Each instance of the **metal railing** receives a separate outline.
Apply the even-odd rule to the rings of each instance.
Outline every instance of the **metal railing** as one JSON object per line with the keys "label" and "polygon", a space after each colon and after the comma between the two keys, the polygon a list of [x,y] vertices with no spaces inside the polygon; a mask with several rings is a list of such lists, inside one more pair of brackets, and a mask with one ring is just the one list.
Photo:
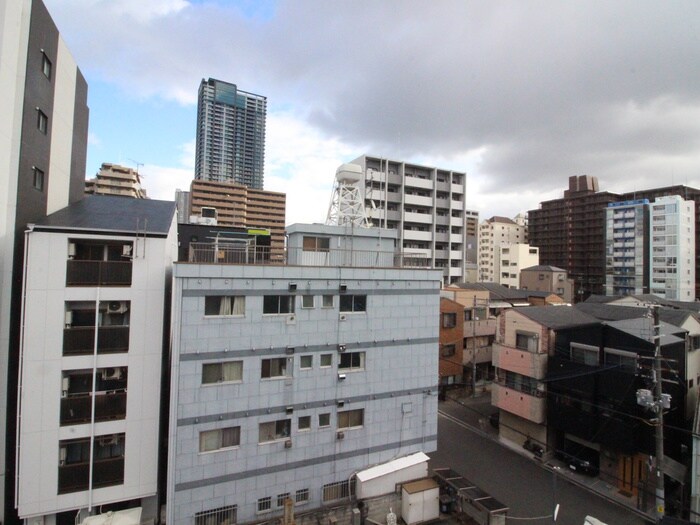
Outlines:
{"label": "metal railing", "polygon": [[80,260],[67,260],[66,286],[130,286],[132,279],[132,265],[131,261],[102,261]]}
{"label": "metal railing", "polygon": [[[90,463],[86,462],[82,463],[61,465],[58,468],[58,493],[61,494],[79,491],[83,491],[89,489],[89,481]],[[96,488],[120,484],[124,482],[124,457],[94,460],[93,465],[93,487]]]}
{"label": "metal railing", "polygon": [[266,265],[289,265],[335,267],[339,266],[354,267],[431,268],[431,260],[422,254],[395,252],[386,252],[371,250],[351,250],[335,249],[311,251],[300,248],[291,248],[251,247],[239,244],[213,243],[190,243],[188,262],[203,263],[231,264]]}
{"label": "metal railing", "polygon": [[[60,425],[69,425],[91,422],[92,397],[90,393],[71,395],[61,398]],[[126,407],[127,395],[126,391],[112,391],[108,392],[97,392],[95,398],[95,422],[119,419],[124,419],[126,415]]]}
{"label": "metal railing", "polygon": [[[64,329],[63,340],[63,355],[88,355],[93,353],[94,349],[94,333],[95,327],[91,326],[77,326]],[[129,326],[103,326],[98,328],[97,354],[128,352],[129,343]]]}

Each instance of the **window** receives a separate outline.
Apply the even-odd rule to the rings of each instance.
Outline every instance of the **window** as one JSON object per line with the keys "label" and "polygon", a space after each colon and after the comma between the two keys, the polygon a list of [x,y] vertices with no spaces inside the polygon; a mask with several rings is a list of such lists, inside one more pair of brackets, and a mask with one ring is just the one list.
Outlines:
{"label": "window", "polygon": [[300,416],[298,419],[298,429],[299,431],[310,430],[311,426],[311,416]]}
{"label": "window", "polygon": [[338,421],[338,428],[343,429],[361,427],[363,426],[364,416],[364,409],[355,409],[353,410],[341,411],[337,413]]}
{"label": "window", "polygon": [[340,312],[366,312],[366,303],[367,295],[340,295]]}
{"label": "window", "polygon": [[330,413],[321,413],[323,414],[319,414],[318,419],[319,417],[319,427],[329,427],[330,425]]}
{"label": "window", "polygon": [[286,438],[290,436],[291,420],[289,419],[285,419],[270,422],[260,423],[259,428],[259,443],[264,443]]}
{"label": "window", "polygon": [[309,236],[303,236],[303,251],[324,252],[328,252],[330,245],[330,238]]}
{"label": "window", "polygon": [[453,344],[446,344],[442,345],[440,353],[441,357],[450,357],[455,355],[455,350],[456,352],[455,345]]}
{"label": "window", "polygon": [[310,492],[308,488],[304,488],[306,489],[301,489],[296,491],[295,498],[295,502],[296,504],[300,504],[308,502],[310,498]]}
{"label": "window", "polygon": [[272,505],[271,497],[265,497],[257,500],[257,511],[258,513],[262,513],[271,511]]}
{"label": "window", "polygon": [[323,368],[331,367],[332,365],[332,359],[333,355],[331,354],[321,354],[320,359],[320,367]]}
{"label": "window", "polygon": [[229,361],[227,362],[203,364],[202,371],[202,384],[214,384],[226,382],[242,381],[242,373],[243,361]]}
{"label": "window", "polygon": [[205,316],[231,316],[235,315],[242,316],[245,314],[245,296],[205,296]]}
{"label": "window", "polygon": [[291,495],[288,493],[285,493],[277,495],[277,507],[284,507],[285,501]]}
{"label": "window", "polygon": [[240,445],[240,427],[238,426],[200,432],[200,444],[199,452],[208,452],[233,447]]}
{"label": "window", "polygon": [[456,313],[443,313],[442,316],[442,327],[445,328],[454,328],[456,325]]}
{"label": "window", "polygon": [[340,358],[339,369],[350,370],[348,371],[357,370],[363,370],[365,366],[365,352],[347,352],[340,354]]}
{"label": "window", "polygon": [[302,298],[302,308],[314,308],[314,296],[312,295],[303,295]]}
{"label": "window", "polygon": [[237,505],[230,505],[232,506],[223,507],[207,511],[201,512],[195,514],[195,525],[232,525],[236,523],[237,517]]}
{"label": "window", "polygon": [[625,371],[635,372],[637,367],[637,354],[630,352],[609,348],[605,348],[604,353],[605,365],[618,367]]}
{"label": "window", "polygon": [[597,347],[578,343],[571,343],[570,348],[571,361],[592,366],[597,366],[599,358],[599,351]]}
{"label": "window", "polygon": [[355,479],[354,477],[350,480],[346,480],[327,484],[323,486],[322,495],[323,502],[327,502],[350,497],[355,494]]}
{"label": "window", "polygon": [[45,76],[49,79],[51,79],[52,69],[52,63],[45,53],[43,51],[42,54],[42,71]]}
{"label": "window", "polygon": [[323,295],[322,298],[322,304],[323,308],[333,308],[334,304],[333,295]]}
{"label": "window", "polygon": [[263,359],[262,362],[261,378],[267,378],[286,377],[287,373],[287,358],[273,358],[269,359]]}
{"label": "window", "polygon": [[263,314],[279,314],[294,313],[294,302],[295,296],[291,295],[265,295],[263,302]]}
{"label": "window", "polygon": [[37,109],[37,126],[40,132],[47,135],[48,127],[48,116],[39,109]]}
{"label": "window", "polygon": [[530,352],[537,352],[538,343],[538,339],[536,334],[517,332],[516,335],[516,348],[529,351]]}
{"label": "window", "polygon": [[313,365],[313,356],[311,355],[303,355],[305,356],[300,356],[300,369],[312,369]]}
{"label": "window", "polygon": [[44,183],[45,177],[44,172],[38,168],[33,167],[33,187],[39,191],[43,191],[44,187]]}

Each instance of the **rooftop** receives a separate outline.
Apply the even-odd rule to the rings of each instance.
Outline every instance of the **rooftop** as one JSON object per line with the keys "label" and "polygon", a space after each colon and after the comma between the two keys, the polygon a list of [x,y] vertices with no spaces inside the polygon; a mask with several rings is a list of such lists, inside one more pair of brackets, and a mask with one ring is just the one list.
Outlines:
{"label": "rooftop", "polygon": [[533,306],[529,307],[519,308],[515,311],[542,325],[552,329],[557,329],[577,326],[598,324],[600,321],[594,317],[571,306]]}

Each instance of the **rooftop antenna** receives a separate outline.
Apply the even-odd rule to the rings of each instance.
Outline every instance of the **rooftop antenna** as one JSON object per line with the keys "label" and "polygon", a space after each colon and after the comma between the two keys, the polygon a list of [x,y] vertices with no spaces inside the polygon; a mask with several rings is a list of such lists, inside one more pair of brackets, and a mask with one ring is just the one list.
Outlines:
{"label": "rooftop antenna", "polygon": [[355,164],[343,164],[336,171],[336,175],[330,203],[326,220],[326,224],[331,225],[346,225],[366,227],[370,227],[360,189],[358,185],[362,179],[363,175],[361,167]]}
{"label": "rooftop antenna", "polygon": [[144,176],[140,174],[139,167],[143,167],[144,163],[138,161],[130,158],[131,159],[127,159],[132,162],[136,165],[136,170],[137,180],[140,184],[140,178]]}

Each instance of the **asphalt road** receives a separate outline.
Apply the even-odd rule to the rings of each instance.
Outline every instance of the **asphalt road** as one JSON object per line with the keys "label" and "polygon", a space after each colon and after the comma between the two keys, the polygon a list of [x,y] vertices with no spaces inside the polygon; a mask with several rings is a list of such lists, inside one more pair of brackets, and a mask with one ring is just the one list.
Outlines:
{"label": "asphalt road", "polygon": [[430,454],[432,467],[450,467],[471,481],[510,508],[507,523],[536,525],[553,523],[552,514],[555,502],[560,505],[556,525],[583,525],[585,516],[591,515],[609,525],[640,525],[648,523],[638,515],[573,484],[533,461],[484,436],[467,425],[441,414],[438,420],[438,450]]}

